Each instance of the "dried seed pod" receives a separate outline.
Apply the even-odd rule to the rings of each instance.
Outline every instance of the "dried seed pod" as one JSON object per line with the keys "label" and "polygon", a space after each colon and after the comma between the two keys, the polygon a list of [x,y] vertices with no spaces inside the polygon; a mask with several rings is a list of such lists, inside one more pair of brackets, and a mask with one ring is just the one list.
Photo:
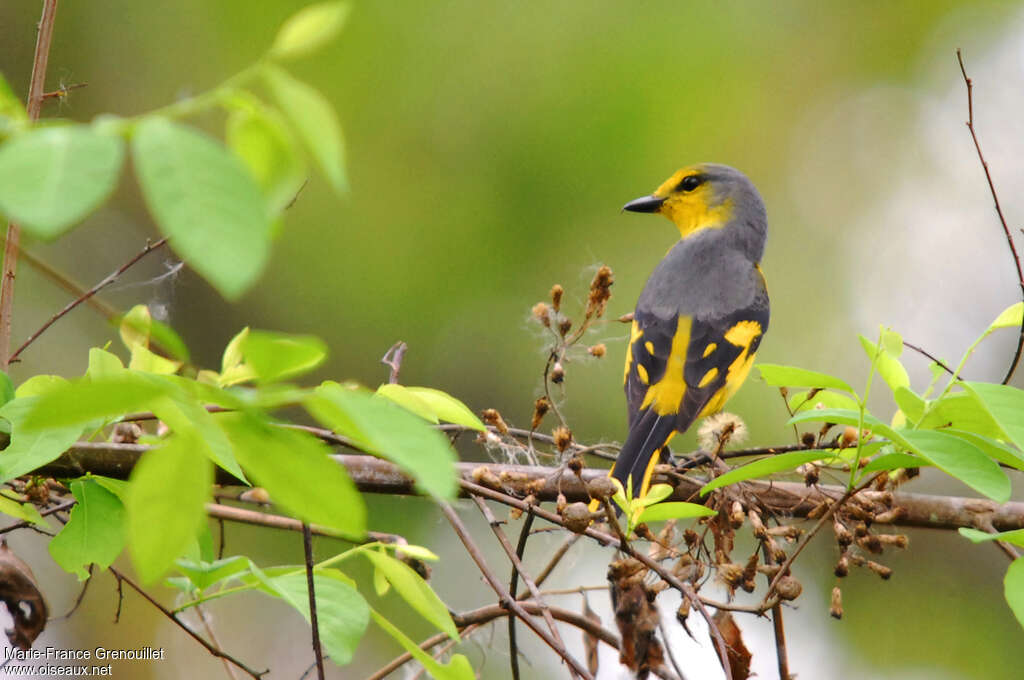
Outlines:
{"label": "dried seed pod", "polygon": [[[861,538],[865,536],[869,533],[867,525],[863,522],[858,522],[854,528],[854,534],[857,538]],[[850,509],[849,507],[846,509]]]}
{"label": "dried seed pod", "polygon": [[738,529],[742,527],[746,516],[742,504],[738,501],[734,501],[732,504],[729,516],[730,525],[731,525],[733,529]]}
{"label": "dried seed pod", "polygon": [[567,463],[567,467],[579,478],[584,467],[584,461],[582,457],[578,455],[574,455]]}
{"label": "dried seed pod", "polygon": [[607,352],[606,344],[602,343],[598,343],[588,348],[588,353],[592,356],[596,358],[601,358],[605,356]]}
{"label": "dried seed pod", "polygon": [[810,510],[807,515],[807,519],[816,519],[822,516],[829,508],[832,502],[828,500],[823,500]]}
{"label": "dried seed pod", "polygon": [[887,511],[877,514],[874,519],[875,522],[885,524],[891,524],[907,515],[907,509],[901,506],[897,506]]}
{"label": "dried seed pod", "polygon": [[550,327],[551,322],[549,308],[548,304],[543,302],[538,302],[533,307],[531,311],[532,316],[545,327]]}
{"label": "dried seed pod", "polygon": [[857,428],[854,426],[847,426],[842,432],[839,448],[848,448],[857,444]]}
{"label": "dried seed pod", "polygon": [[717,565],[717,575],[719,579],[729,587],[733,589],[737,587],[743,580],[744,566],[736,563],[725,562]]}
{"label": "dried seed pod", "polygon": [[239,501],[262,504],[269,504],[271,500],[269,493],[263,487],[253,487],[243,492],[239,495]]}
{"label": "dried seed pod", "polygon": [[572,327],[572,320],[568,318],[564,318],[559,322],[558,327],[560,335],[564,338],[568,334]]}
{"label": "dried seed pod", "polygon": [[797,599],[802,592],[802,586],[799,581],[789,574],[780,578],[776,586],[776,592],[781,599],[789,601]]}
{"label": "dried seed pod", "polygon": [[691,606],[690,603],[689,598],[683,597],[676,613],[676,618],[679,623],[685,627],[687,619],[689,615]]}
{"label": "dried seed pod", "polygon": [[892,574],[892,569],[888,567],[866,559],[864,566],[871,570],[884,580],[888,580]]}
{"label": "dried seed pod", "polygon": [[837,585],[832,590],[830,608],[830,615],[834,618],[841,619],[843,614],[841,588]]}
{"label": "dried seed pod", "polygon": [[556,384],[561,384],[564,380],[565,372],[561,362],[555,362],[549,373],[549,377],[552,382]]}
{"label": "dried seed pod", "polygon": [[876,535],[869,534],[862,537],[857,540],[857,545],[863,549],[874,554],[881,554],[883,551],[883,547],[882,543]]}
{"label": "dried seed pod", "polygon": [[547,480],[543,478],[529,480],[525,486],[525,490],[528,495],[525,500],[532,504],[536,504],[536,495],[542,492],[547,483]]}
{"label": "dried seed pod", "polygon": [[547,414],[551,407],[551,402],[546,396],[542,396],[535,400],[534,409],[531,422],[531,430],[536,430],[540,425],[545,415]]}
{"label": "dried seed pod", "polygon": [[748,511],[747,515],[750,521],[754,536],[760,539],[767,537],[767,530],[761,519],[760,514],[752,509]]}
{"label": "dried seed pod", "polygon": [[602,501],[609,499],[618,491],[618,487],[610,477],[596,477],[588,482],[586,486],[587,491],[590,497],[595,500]]}
{"label": "dried seed pod", "polygon": [[801,444],[805,447],[809,448],[814,446],[816,439],[815,435],[811,432],[806,432],[801,435]]}
{"label": "dried seed pod", "polygon": [[779,571],[781,567],[778,565],[769,564],[769,565],[762,564],[757,567],[758,573],[768,576],[772,580]]}
{"label": "dried seed pod", "polygon": [[812,463],[807,463],[800,466],[795,470],[804,477],[805,486],[811,486],[818,483],[819,479],[819,469]]}
{"label": "dried seed pod", "polygon": [[591,514],[586,503],[578,502],[567,505],[560,514],[563,518],[564,526],[571,531],[578,534],[582,534],[591,525]]}
{"label": "dried seed pod", "polygon": [[502,484],[500,478],[487,467],[482,465],[473,469],[471,473],[471,477],[475,483],[496,490],[501,488]]}
{"label": "dried seed pod", "polygon": [[849,572],[849,567],[850,559],[848,553],[844,552],[840,557],[834,569],[835,576],[839,578],[843,578],[847,576]]}
{"label": "dried seed pod", "polygon": [[698,543],[699,537],[697,533],[692,529],[687,528],[684,532],[684,540],[689,549]]}
{"label": "dried seed pod", "polygon": [[552,431],[552,435],[555,445],[559,451],[564,453],[572,443],[572,433],[567,427],[559,426]]}
{"label": "dried seed pod", "polygon": [[850,531],[837,519],[834,519],[833,524],[833,529],[835,533],[837,541],[840,547],[844,549],[852,543],[854,538]]}
{"label": "dried seed pod", "polygon": [[551,288],[550,295],[553,308],[556,312],[560,310],[560,306],[563,294],[564,294],[564,288],[560,284],[556,284]]}
{"label": "dried seed pod", "polygon": [[111,437],[111,443],[123,443],[132,444],[137,443],[139,439],[144,433],[143,429],[138,423],[132,422],[120,422],[115,425]]}
{"label": "dried seed pod", "polygon": [[785,552],[772,538],[768,538],[765,542],[765,544],[768,548],[771,561],[782,564],[788,558]]}
{"label": "dried seed pod", "polygon": [[556,511],[561,515],[565,510],[568,504],[565,496],[563,493],[559,493],[557,497],[556,504]]}
{"label": "dried seed pod", "polygon": [[607,303],[611,295],[610,289],[614,282],[613,271],[608,267],[602,264],[591,283],[586,312],[588,318],[592,317],[599,318],[604,314]]}
{"label": "dried seed pod", "polygon": [[794,525],[780,525],[767,529],[767,534],[771,536],[784,538],[791,541],[797,539],[803,532],[800,528]]}
{"label": "dried seed pod", "polygon": [[494,427],[501,435],[507,435],[509,431],[508,427],[498,410],[491,408],[482,411],[482,417],[485,423]]}
{"label": "dried seed pod", "polygon": [[514,521],[520,519],[524,511],[520,508],[516,506],[512,506],[509,510],[509,521]]}
{"label": "dried seed pod", "polygon": [[879,534],[877,537],[880,543],[884,546],[890,546],[902,549],[907,548],[909,541],[908,536],[901,534]]}

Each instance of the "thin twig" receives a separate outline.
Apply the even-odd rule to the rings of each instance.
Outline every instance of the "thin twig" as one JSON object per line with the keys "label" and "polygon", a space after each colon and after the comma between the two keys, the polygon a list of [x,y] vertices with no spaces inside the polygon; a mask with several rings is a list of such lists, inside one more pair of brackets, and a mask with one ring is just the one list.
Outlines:
{"label": "thin twig", "polygon": [[392,384],[398,383],[399,374],[404,356],[408,348],[407,344],[403,341],[399,341],[390,348],[381,359],[381,363],[389,367],[390,371],[388,382]]}
{"label": "thin twig", "polygon": [[540,638],[575,670],[578,675],[586,680],[594,680],[589,672],[559,643],[527,613],[522,604],[511,598],[507,590],[495,576],[461,520],[449,504],[441,503],[440,508],[487,582],[499,597],[499,604],[509,609],[516,615]]}
{"label": "thin twig", "polygon": [[[127,584],[148,602],[200,644],[213,656],[227,660],[256,680],[267,674],[270,670],[258,671],[252,669],[241,661],[219,649],[189,627],[180,618],[157,601],[137,584],[117,569],[112,566],[107,568],[117,579],[119,591],[122,583]],[[120,613],[120,604],[117,611]]]}
{"label": "thin twig", "polygon": [[[203,626],[212,644],[221,650],[220,641],[218,641],[205,611],[201,605],[196,605],[195,609],[196,614]],[[227,659],[221,658],[220,660],[228,676],[232,680],[237,680],[237,676],[235,670]]]}
{"label": "thin twig", "polygon": [[[510,661],[510,668],[513,680],[518,680],[520,676],[518,653],[516,617],[508,617],[508,637]],[[516,555],[520,561],[523,557],[525,548],[534,517],[533,513],[528,513],[521,528],[516,550]],[[514,564],[511,571],[509,590],[512,599],[518,599],[519,570]],[[479,498],[474,496],[478,504],[482,503]]]}
{"label": "thin twig", "polygon": [[64,620],[70,618],[77,610],[83,601],[89,586],[92,581],[93,564],[88,565],[88,571],[89,575],[83,583],[80,591],[74,603],[66,613],[54,617],[50,620]]}
{"label": "thin twig", "polygon": [[168,241],[165,237],[154,243],[147,242],[146,246],[138,253],[125,263],[90,289],[68,304],[53,316],[31,335],[23,343],[10,357],[8,362],[12,362],[18,358],[22,352],[53,324],[85,301],[107,286],[113,283],[126,271],[149,253],[163,246]]}
{"label": "thin twig", "polygon": [[[989,168],[981,149],[974,125],[973,110],[973,99],[972,95],[973,85],[972,79],[967,75],[961,51],[958,47],[956,53],[960,69],[966,86],[968,110],[968,119],[966,124],[969,131],[986,178],[996,211],[1014,261],[1023,299],[1024,297],[1024,271],[1010,230],[1005,219]],[[1001,384],[1007,384],[1012,377],[1019,363],[1024,347],[1024,321],[1022,321],[1016,349],[1011,364]]]}
{"label": "thin twig", "polygon": [[319,632],[317,606],[315,591],[313,567],[314,563],[312,543],[312,532],[308,524],[303,523],[303,540],[305,567],[309,605],[312,645],[316,662],[318,680],[325,680],[325,670]]}
{"label": "thin twig", "polygon": [[[7,227],[0,283],[0,368],[7,370],[10,360],[9,354],[12,324],[14,293],[14,286],[17,269],[20,235],[20,228],[13,220]],[[27,112],[29,120],[34,122],[39,118],[44,94],[47,65],[54,27],[57,8],[57,0],[44,0],[42,15],[39,23],[27,103]]]}
{"label": "thin twig", "polygon": [[922,348],[904,340],[902,344],[909,349],[915,351],[929,359],[956,379],[960,379],[951,368],[945,363]]}

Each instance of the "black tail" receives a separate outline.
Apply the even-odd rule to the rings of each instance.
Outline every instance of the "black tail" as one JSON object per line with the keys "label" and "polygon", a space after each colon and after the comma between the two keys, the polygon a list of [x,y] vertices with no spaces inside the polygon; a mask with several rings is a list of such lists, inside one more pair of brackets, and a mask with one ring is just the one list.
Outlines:
{"label": "black tail", "polygon": [[637,498],[646,493],[653,467],[659,460],[663,449],[676,431],[677,414],[659,416],[652,410],[647,410],[632,425],[610,475],[620,481],[625,489],[632,488],[633,497]]}

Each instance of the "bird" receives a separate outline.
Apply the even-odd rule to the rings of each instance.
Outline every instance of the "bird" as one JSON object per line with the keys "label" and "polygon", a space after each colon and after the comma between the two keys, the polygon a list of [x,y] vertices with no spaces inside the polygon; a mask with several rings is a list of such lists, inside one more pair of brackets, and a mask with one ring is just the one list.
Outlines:
{"label": "bird", "polygon": [[681,236],[650,275],[636,303],[625,359],[624,386],[628,410],[628,434],[610,474],[638,499],[646,495],[655,465],[669,456],[667,447],[675,434],[685,432],[696,420],[719,412],[746,379],[769,323],[769,297],[760,264],[767,235],[767,214],[763,199],[752,182],[741,172],[724,164],[703,163],[679,169],[651,194],[626,203],[624,211],[659,214],[674,222]]}

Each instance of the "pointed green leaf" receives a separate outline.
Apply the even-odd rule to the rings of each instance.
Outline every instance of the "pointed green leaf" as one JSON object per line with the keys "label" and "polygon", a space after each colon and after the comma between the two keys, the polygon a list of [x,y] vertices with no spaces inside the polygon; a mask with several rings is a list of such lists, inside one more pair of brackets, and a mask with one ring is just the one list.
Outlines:
{"label": "pointed green leaf", "polygon": [[203,562],[181,559],[176,562],[176,566],[200,592],[214,585],[235,577],[242,573],[249,572],[252,565],[250,559],[244,556],[235,556],[210,562]]}
{"label": "pointed green leaf", "polygon": [[344,164],[344,145],[340,123],[334,110],[324,96],[314,88],[292,76],[278,67],[268,66],[264,71],[266,83],[278,105],[292,124],[309,152],[319,164],[332,187],[339,192],[346,190],[348,185]]}
{"label": "pointed green leaf", "polygon": [[842,390],[852,394],[857,394],[846,382],[833,376],[822,373],[794,367],[772,364],[762,364],[758,363],[757,367],[766,383],[773,386],[820,388],[830,388]]}
{"label": "pointed green leaf", "polygon": [[859,408],[859,403],[853,398],[842,393],[824,389],[816,388],[817,392],[812,395],[810,390],[795,393],[790,396],[788,402],[791,409],[795,412],[816,409],[820,403],[821,408],[846,409],[855,410]]}
{"label": "pointed green leaf", "polygon": [[306,168],[291,133],[280,119],[277,113],[253,99],[240,104],[232,110],[227,120],[226,135],[227,145],[245,164],[260,187],[266,201],[269,214],[278,215],[293,201],[306,180]]}
{"label": "pointed green leaf", "polygon": [[461,401],[443,391],[434,388],[409,386],[405,389],[426,403],[436,414],[440,420],[464,426],[478,431],[485,432],[486,428],[479,418]]}
{"label": "pointed green leaf", "polygon": [[356,441],[366,450],[396,463],[416,481],[416,487],[431,495],[443,498],[453,498],[457,487],[454,463],[456,457],[446,437],[409,412],[384,400],[376,398],[364,389],[357,389],[327,382],[316,389],[315,396],[307,400],[307,407],[311,414],[324,425]]}
{"label": "pointed green leaf", "polygon": [[1001,442],[971,432],[950,428],[943,428],[943,432],[966,440],[979,448],[991,458],[1006,465],[1024,471],[1024,460],[1021,456],[1019,451]]}
{"label": "pointed green leaf", "polygon": [[[354,652],[365,631],[369,621],[369,608],[364,599],[339,571],[331,569],[317,569],[314,573],[314,583],[320,638],[325,650],[335,664],[342,666],[350,663]],[[309,599],[306,574],[300,571],[268,578],[268,583],[276,594],[287,602],[309,621]]]}
{"label": "pointed green leaf", "polygon": [[177,558],[181,556],[195,539],[196,534],[205,517],[205,504],[210,497],[213,480],[213,466],[202,453],[198,442],[187,434],[174,434],[162,447],[145,453],[132,472],[127,500],[129,546],[135,568],[143,582],[151,583],[166,572]]}
{"label": "pointed green leaf", "polygon": [[988,410],[983,402],[969,392],[961,394],[948,394],[940,400],[932,404],[925,415],[918,424],[918,429],[939,429],[954,428],[975,433],[991,438],[1003,439],[1007,436]]}
{"label": "pointed green leaf", "polygon": [[834,452],[823,450],[811,450],[780,454],[764,458],[733,469],[709,482],[701,488],[700,492],[702,496],[715,489],[739,482],[763,477],[779,472],[792,470],[799,466],[812,461],[835,458]]}
{"label": "pointed green leaf", "polygon": [[257,185],[239,159],[209,137],[173,122],[158,118],[147,118],[137,126],[132,141],[132,149],[139,179],[147,205],[162,232],[170,238],[171,246],[198,272],[229,300],[237,299],[255,282],[269,257],[270,222]]}
{"label": "pointed green leaf", "polygon": [[644,507],[659,503],[667,498],[673,493],[674,489],[670,484],[654,484],[648,489],[648,493],[641,499],[639,499]]}
{"label": "pointed green leaf", "polygon": [[909,388],[902,386],[898,386],[893,391],[894,400],[901,410],[912,423],[916,423],[923,417],[926,408],[926,404],[924,400]]}
{"label": "pointed green leaf", "polygon": [[1020,529],[1002,532],[990,533],[971,528],[959,528],[959,533],[973,542],[978,543],[997,540],[1024,547],[1024,529]]}
{"label": "pointed green leaf", "polygon": [[39,398],[25,416],[22,425],[26,431],[68,426],[85,426],[96,421],[110,418],[133,412],[150,410],[152,401],[168,393],[172,387],[155,376],[125,371],[119,374],[89,379],[80,379],[50,391]]}
{"label": "pointed green leaf", "polygon": [[931,462],[909,454],[898,452],[881,455],[871,461],[859,471],[862,476],[878,471],[929,466],[932,466]]}
{"label": "pointed green leaf", "polygon": [[41,516],[35,506],[30,503],[22,503],[0,494],[0,513],[28,522],[45,527],[47,526],[45,521]]}
{"label": "pointed green leaf", "polygon": [[55,238],[83,219],[105,201],[117,184],[124,155],[123,143],[119,138],[102,134],[83,124],[38,128],[13,138],[0,148],[0,210],[12,219],[18,220],[29,233],[44,239]]}
{"label": "pointed green leaf", "polygon": [[1005,309],[992,323],[989,328],[989,331],[1001,328],[1013,327],[1020,328],[1024,319],[1024,301],[1013,304]]}
{"label": "pointed green leaf", "polygon": [[360,553],[371,561],[376,569],[380,571],[394,588],[396,593],[415,611],[425,619],[454,640],[459,640],[458,631],[445,605],[426,581],[407,565],[386,553],[374,551],[365,551]]}
{"label": "pointed green leaf", "polygon": [[308,54],[316,50],[335,37],[343,27],[351,8],[344,2],[323,2],[305,7],[294,14],[284,23],[278,33],[270,52],[271,56],[281,58],[291,58]]}
{"label": "pointed green leaf", "polygon": [[718,514],[715,510],[699,504],[684,502],[668,502],[655,504],[644,509],[638,518],[637,522],[649,522],[673,519],[684,519],[700,517],[709,517]]}
{"label": "pointed green leaf", "polygon": [[24,423],[29,414],[35,411],[37,404],[44,397],[31,396],[17,398],[0,407],[0,416],[11,424],[11,439],[9,444],[0,454],[0,481],[4,482],[28,473],[56,459],[76,442],[85,427],[81,424],[54,426],[44,422],[44,427],[33,429],[25,429]]}
{"label": "pointed green leaf", "polygon": [[327,348],[325,343],[317,337],[305,335],[294,335],[267,331],[251,330],[241,344],[241,350],[246,362],[261,382],[273,382],[307,373],[321,364],[327,356]]}
{"label": "pointed green leaf", "polygon": [[77,502],[71,512],[69,521],[60,532],[49,542],[49,551],[54,560],[67,571],[76,574],[81,581],[89,577],[87,567],[94,563],[101,569],[107,569],[120,554],[125,544],[125,515],[124,506],[117,496],[91,479],[71,481],[70,489]]}
{"label": "pointed green leaf", "polygon": [[[1012,386],[977,382],[964,382],[964,386],[996,423],[999,429],[1019,448],[1024,450],[1024,391]],[[966,429],[983,435],[987,433],[974,428],[958,426],[962,429]]]}
{"label": "pointed green leaf", "polygon": [[1020,624],[1024,627],[1024,558],[1017,558],[1009,567],[1004,578],[1004,593],[1006,600],[1017,619]]}
{"label": "pointed green leaf", "polygon": [[[910,383],[909,376],[899,359],[883,347],[880,352],[875,343],[863,336],[859,336],[860,341],[869,359],[875,362],[878,373],[893,391],[902,386],[909,389]],[[883,340],[890,337],[883,332]]]}
{"label": "pointed green leaf", "polygon": [[375,623],[379,626],[393,638],[415,659],[420,663],[435,680],[475,680],[476,676],[467,658],[460,654],[453,654],[447,664],[442,664],[420,648],[418,644],[412,640],[393,624],[375,610],[370,607],[370,613]]}
{"label": "pointed green leaf", "polygon": [[377,388],[376,395],[386,398],[431,423],[438,424],[439,419],[434,409],[424,400],[420,398],[404,386],[396,383],[384,383]]}
{"label": "pointed green leaf", "polygon": [[244,483],[249,483],[235,457],[233,448],[226,434],[216,421],[214,416],[201,404],[182,391],[174,391],[165,396],[154,400],[150,408],[157,417],[168,426],[171,431],[177,433],[188,432],[193,440],[197,442],[203,453],[219,466]]}
{"label": "pointed green leaf", "polygon": [[913,446],[914,452],[930,460],[943,471],[997,502],[1006,502],[1009,498],[1011,490],[1010,482],[1003,470],[979,448],[966,440],[940,431],[924,430],[920,431],[906,431],[902,434]]}
{"label": "pointed green leaf", "polygon": [[223,414],[219,418],[233,445],[237,459],[253,481],[268,491],[273,501],[304,521],[332,527],[347,537],[357,539],[364,535],[366,512],[362,499],[343,467],[329,457],[330,450],[321,441],[302,431],[270,426],[254,417],[241,414]]}

